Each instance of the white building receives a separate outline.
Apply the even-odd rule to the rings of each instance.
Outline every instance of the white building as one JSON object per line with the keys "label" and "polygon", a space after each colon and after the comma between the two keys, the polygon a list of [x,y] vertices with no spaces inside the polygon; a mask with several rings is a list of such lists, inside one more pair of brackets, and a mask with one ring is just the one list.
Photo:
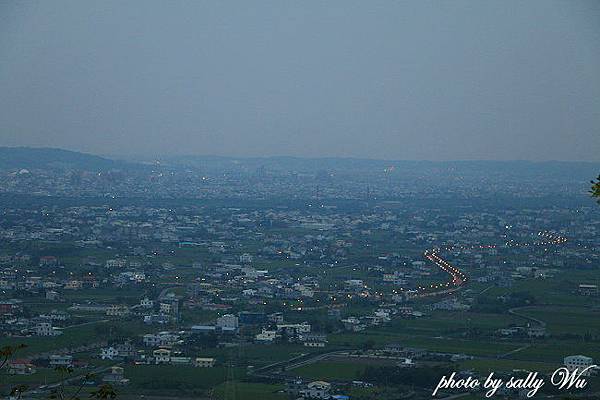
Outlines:
{"label": "white building", "polygon": [[309,383],[305,389],[300,391],[300,393],[303,397],[313,399],[329,399],[331,396],[331,384],[327,382],[321,381],[316,381]]}
{"label": "white building", "polygon": [[206,368],[210,368],[214,367],[216,360],[213,358],[196,358],[194,361],[194,366],[199,367]]}
{"label": "white building", "polygon": [[62,331],[58,328],[52,326],[51,323],[50,323],[45,322],[37,324],[34,328],[34,332],[36,336],[57,336],[62,334]]}
{"label": "white building", "polygon": [[148,298],[146,297],[147,298],[143,298],[140,302],[140,306],[144,308],[153,308],[154,306],[154,302]]}
{"label": "white building", "polygon": [[49,363],[51,367],[72,367],[73,365],[73,357],[69,355],[51,355],[49,358]]}
{"label": "white building", "polygon": [[126,265],[126,260],[122,259],[111,259],[106,261],[105,266],[107,268],[124,268]]}
{"label": "white building", "polygon": [[83,285],[83,282],[79,280],[69,280],[63,285],[64,289],[75,290],[77,290],[82,289]]}
{"label": "white building", "polygon": [[117,357],[118,357],[119,354],[117,349],[111,346],[106,348],[101,348],[100,356],[102,360],[112,360]]}
{"label": "white building", "polygon": [[363,280],[357,279],[351,279],[345,281],[346,286],[350,288],[364,288],[364,284]]}
{"label": "white building", "polygon": [[171,351],[167,349],[158,349],[153,351],[153,355],[155,360],[155,364],[166,364],[170,363],[171,357]]}
{"label": "white building", "polygon": [[166,314],[170,314],[173,312],[173,308],[172,304],[168,303],[160,303],[160,312]]}
{"label": "white building", "polygon": [[186,356],[171,356],[170,361],[171,364],[174,365],[187,365],[191,364],[191,358]]}
{"label": "white building", "polygon": [[71,316],[67,313],[54,310],[52,312],[45,314],[41,314],[40,317],[41,318],[51,321],[66,321]]}
{"label": "white building", "polygon": [[260,342],[273,342],[278,336],[277,331],[271,330],[267,330],[263,328],[262,332],[256,335],[255,339]]}
{"label": "white building", "polygon": [[239,325],[239,321],[237,316],[230,314],[226,314],[222,316],[218,318],[217,317],[216,325],[221,328],[232,329],[237,329]]}
{"label": "white building", "polygon": [[[593,365],[593,358],[581,355],[571,355],[573,356],[568,356],[564,358],[564,364],[569,371],[573,371],[577,369],[580,373]],[[589,376],[592,372],[592,368],[590,368],[582,374],[585,376]]]}
{"label": "white building", "polygon": [[311,325],[305,322],[298,324],[277,324],[277,332],[284,332],[289,335],[299,335],[306,334],[311,332]]}
{"label": "white building", "polygon": [[172,346],[179,341],[179,336],[175,334],[168,332],[160,332],[156,334],[145,334],[143,337],[143,341],[145,345],[150,347],[167,346]]}
{"label": "white building", "polygon": [[239,256],[239,261],[242,263],[252,263],[253,259],[253,256],[247,253],[245,253]]}
{"label": "white building", "polygon": [[299,337],[299,340],[304,343],[302,344],[306,347],[314,347],[321,348],[326,346],[327,342],[327,340],[326,335],[322,334],[304,334]]}
{"label": "white building", "polygon": [[128,306],[124,305],[112,305],[107,309],[106,314],[108,316],[117,316],[121,317],[126,316],[130,313]]}
{"label": "white building", "polygon": [[578,290],[581,295],[590,296],[595,296],[599,294],[598,286],[593,284],[580,284],[578,288]]}

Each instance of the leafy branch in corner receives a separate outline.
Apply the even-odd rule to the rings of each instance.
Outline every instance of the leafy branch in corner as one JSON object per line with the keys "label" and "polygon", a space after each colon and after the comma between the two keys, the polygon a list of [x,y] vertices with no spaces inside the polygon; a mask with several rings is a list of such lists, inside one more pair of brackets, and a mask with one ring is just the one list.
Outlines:
{"label": "leafy branch in corner", "polygon": [[[60,385],[55,388],[50,392],[49,399],[68,400],[81,400],[80,396],[87,381],[93,378],[95,374],[89,373],[84,376],[79,384],[71,394],[67,393],[65,389],[65,384],[77,378],[68,378],[73,372],[73,368],[69,367],[57,367],[56,369],[61,375]],[[0,372],[9,365],[11,359],[13,359],[17,351],[27,347],[24,343],[16,346],[5,346],[0,349]],[[104,400],[113,400],[118,397],[112,386],[108,384],[104,384],[97,387],[95,391],[90,392],[88,397],[91,399]],[[10,389],[10,396],[16,400],[20,400],[25,392],[29,389],[24,385],[18,385]]]}
{"label": "leafy branch in corner", "polygon": [[[20,344],[16,346],[5,346],[0,349],[0,371],[9,365],[10,360],[14,358],[16,352],[27,347],[25,344]],[[10,391],[10,396],[18,400],[21,399],[22,394],[27,390],[27,386],[23,385],[19,385],[14,387]]]}
{"label": "leafy branch in corner", "polygon": [[0,369],[4,368],[17,351],[27,347],[25,344],[20,344],[14,347],[10,346],[5,346],[1,348],[0,349]]}
{"label": "leafy branch in corner", "polygon": [[[61,375],[61,382],[59,386],[53,389],[48,399],[69,400],[81,400],[80,396],[86,382],[94,378],[94,374],[90,373],[86,374],[75,388],[74,392],[70,394],[65,391],[65,384],[72,380],[67,377],[73,373],[73,367],[57,367],[56,369]],[[117,395],[111,385],[103,384],[89,394],[89,398],[93,399],[106,400],[116,399]]]}
{"label": "leafy branch in corner", "polygon": [[600,174],[595,182],[594,180],[591,181],[592,185],[590,192],[590,193],[592,196],[592,197],[596,198],[599,204],[600,204]]}

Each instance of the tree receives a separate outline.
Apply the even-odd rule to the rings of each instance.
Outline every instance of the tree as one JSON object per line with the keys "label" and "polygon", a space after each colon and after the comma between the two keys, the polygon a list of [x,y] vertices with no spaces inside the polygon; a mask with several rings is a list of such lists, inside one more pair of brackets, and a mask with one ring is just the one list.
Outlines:
{"label": "tree", "polygon": [[[2,371],[5,367],[8,369],[10,360],[14,357],[16,352],[28,346],[20,344],[16,346],[5,346],[0,349],[0,376],[3,376]],[[21,398],[21,394],[27,390],[27,387],[24,385],[18,385],[10,388],[10,396],[20,399]],[[0,385],[2,382],[0,379]]]}
{"label": "tree", "polygon": [[591,181],[592,185],[590,192],[592,196],[592,197],[596,198],[598,203],[600,204],[600,174],[595,182],[594,180]]}
{"label": "tree", "polygon": [[5,346],[2,348],[0,348],[0,369],[1,369],[7,365],[11,358],[13,358],[15,353],[19,350],[28,347],[24,344],[20,344],[14,347],[10,346]]}

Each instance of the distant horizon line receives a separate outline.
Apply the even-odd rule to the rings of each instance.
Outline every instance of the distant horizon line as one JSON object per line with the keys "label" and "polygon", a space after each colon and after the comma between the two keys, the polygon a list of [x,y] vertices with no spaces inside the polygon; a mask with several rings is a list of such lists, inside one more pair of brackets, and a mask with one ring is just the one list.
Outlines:
{"label": "distant horizon line", "polygon": [[99,157],[110,160],[121,161],[160,161],[161,159],[194,157],[203,158],[244,159],[283,159],[285,158],[303,160],[345,160],[368,161],[391,162],[428,162],[432,163],[493,162],[499,162],[514,163],[518,162],[531,163],[577,163],[600,164],[600,160],[586,160],[552,159],[539,160],[531,159],[445,159],[441,160],[423,159],[400,159],[351,156],[311,156],[289,155],[234,155],[177,153],[161,155],[151,154],[119,154],[97,153],[82,150],[78,150],[59,147],[41,146],[30,146],[22,145],[14,146],[0,145],[0,148],[15,149],[49,150],[70,152]]}

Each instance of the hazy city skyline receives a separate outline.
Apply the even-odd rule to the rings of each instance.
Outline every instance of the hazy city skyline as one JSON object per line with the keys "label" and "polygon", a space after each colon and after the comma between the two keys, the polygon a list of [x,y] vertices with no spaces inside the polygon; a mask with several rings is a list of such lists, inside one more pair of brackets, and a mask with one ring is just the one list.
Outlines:
{"label": "hazy city skyline", "polygon": [[592,1],[398,2],[93,2],[57,1],[53,2],[5,2],[0,5],[0,97],[0,146],[56,147],[104,155],[185,155],[339,157],[446,160],[485,159],[567,160],[600,161],[600,3]]}

